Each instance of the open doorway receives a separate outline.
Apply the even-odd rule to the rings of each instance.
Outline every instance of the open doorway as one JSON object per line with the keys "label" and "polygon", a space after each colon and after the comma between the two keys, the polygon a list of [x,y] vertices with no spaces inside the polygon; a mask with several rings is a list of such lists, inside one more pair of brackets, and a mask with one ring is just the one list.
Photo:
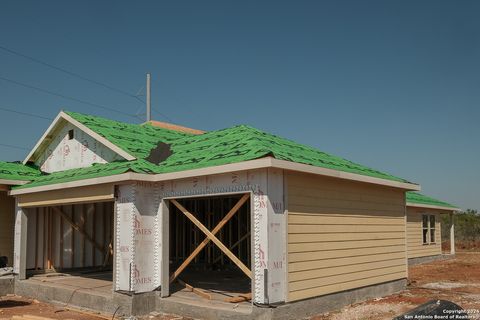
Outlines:
{"label": "open doorway", "polygon": [[50,285],[55,285],[76,289],[80,288],[88,290],[111,293],[112,285],[113,244],[114,232],[113,228],[114,208],[114,202],[93,203],[37,207],[25,209],[28,218],[27,235],[27,246],[26,273],[29,281],[41,282]]}
{"label": "open doorway", "polygon": [[227,303],[246,304],[250,305],[252,286],[251,279],[252,275],[251,232],[251,207],[249,194],[236,194],[232,195],[171,199],[168,201],[169,215],[169,258],[170,294],[175,297],[195,298]]}

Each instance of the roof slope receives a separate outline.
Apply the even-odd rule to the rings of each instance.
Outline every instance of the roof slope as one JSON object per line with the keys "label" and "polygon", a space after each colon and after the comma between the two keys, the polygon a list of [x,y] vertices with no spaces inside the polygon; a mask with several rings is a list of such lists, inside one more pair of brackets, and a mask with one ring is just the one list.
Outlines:
{"label": "roof slope", "polygon": [[28,165],[24,165],[18,162],[6,162],[0,161],[0,179],[4,180],[27,181],[32,180],[41,175],[41,173],[39,169],[35,167]]}
{"label": "roof slope", "polygon": [[450,208],[455,209],[459,208],[458,207],[443,201],[415,192],[410,191],[406,193],[406,202],[408,203],[415,204],[436,206]]}
{"label": "roof slope", "polygon": [[230,128],[210,132],[196,136],[192,136],[175,141],[172,146],[173,155],[160,164],[161,172],[179,171],[251,160],[271,156],[277,159],[353,173],[396,181],[407,182],[406,180],[367,167],[320,151],[314,148],[273,135],[245,125],[241,125]]}
{"label": "roof slope", "polygon": [[95,132],[102,136],[114,144],[138,159],[146,158],[149,154],[152,148],[156,147],[159,141],[166,143],[170,143],[182,137],[190,136],[191,134],[155,127],[150,124],[139,125],[120,122],[100,117],[65,111],[65,113]]}
{"label": "roof slope", "polygon": [[[96,164],[88,168],[74,169],[42,176],[35,179],[30,183],[17,188],[24,188],[118,174],[129,171],[149,174],[174,172],[253,160],[269,156],[278,159],[383,179],[402,182],[408,181],[318,150],[314,148],[279,137],[245,125],[235,126],[230,128],[208,132],[200,135],[195,135],[154,127],[148,124],[142,125],[128,124],[94,116],[71,112],[65,112],[70,116],[138,159],[133,161],[120,161],[107,164]],[[162,162],[157,165],[145,160],[152,149],[156,148],[159,142],[169,144],[172,154]]]}

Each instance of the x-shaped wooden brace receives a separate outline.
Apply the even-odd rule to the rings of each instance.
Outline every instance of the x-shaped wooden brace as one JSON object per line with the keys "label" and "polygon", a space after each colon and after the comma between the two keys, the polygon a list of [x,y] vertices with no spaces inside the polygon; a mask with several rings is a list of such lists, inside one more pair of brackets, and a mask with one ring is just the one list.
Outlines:
{"label": "x-shaped wooden brace", "polygon": [[215,236],[234,215],[249,198],[249,194],[245,194],[216,226],[212,231],[209,230],[192,214],[179,203],[175,200],[169,200],[207,236],[192,253],[172,275],[169,282],[173,282],[210,241],[214,242],[224,254],[228,256],[249,278],[252,278],[252,271],[246,266]]}

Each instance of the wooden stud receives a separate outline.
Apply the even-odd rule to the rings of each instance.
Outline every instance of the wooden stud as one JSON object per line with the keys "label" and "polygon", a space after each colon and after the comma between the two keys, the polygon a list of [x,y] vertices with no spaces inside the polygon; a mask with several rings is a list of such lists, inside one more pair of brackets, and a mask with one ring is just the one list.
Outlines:
{"label": "wooden stud", "polygon": [[[106,209],[105,211],[106,204],[104,203],[102,203],[102,210],[101,214],[102,218],[102,226],[101,230],[103,230],[102,241],[101,243],[102,247],[106,247],[109,245],[109,241],[108,239],[107,241],[106,223]],[[104,250],[107,251],[109,250]],[[106,242],[108,241],[108,243]]]}
{"label": "wooden stud", "polygon": [[[212,234],[216,235],[215,234],[224,227],[224,226],[239,210],[248,199],[250,194],[245,194],[235,205],[219,223],[212,231]],[[182,272],[210,241],[210,239],[206,238],[200,244],[182,264],[172,275],[169,282],[173,282],[178,275]]]}
{"label": "wooden stud", "polygon": [[[64,243],[64,239],[63,222],[63,215],[60,215],[60,247],[59,245],[60,251],[59,257],[60,261],[60,269],[63,269],[63,252],[64,248],[63,247]],[[53,207],[54,209],[56,208],[54,207]]]}
{"label": "wooden stud", "polygon": [[252,299],[252,295],[251,293],[247,293],[245,294],[241,294],[235,297],[230,297],[225,299],[224,301],[232,303],[238,303],[242,302],[249,301]]}
{"label": "wooden stud", "polygon": [[[74,253],[75,243],[75,231],[73,227],[71,227],[71,249],[70,253],[71,259],[70,258],[71,268],[74,268],[74,263],[75,257]],[[72,222],[75,223],[75,217],[74,206],[72,205],[70,206],[71,210],[71,214],[70,212]]]}
{"label": "wooden stud", "polygon": [[86,233],[82,230],[81,230],[79,226],[72,221],[62,210],[57,207],[53,207],[53,208],[56,212],[60,214],[60,216],[68,222],[71,226],[73,228],[79,232],[83,235],[102,253],[105,251],[103,247],[97,244],[92,237],[91,237]]}
{"label": "wooden stud", "polygon": [[35,270],[39,269],[38,268],[38,243],[39,237],[38,233],[39,229],[39,215],[38,208],[35,208],[35,243],[34,241],[35,247]]}
{"label": "wooden stud", "polygon": [[48,218],[45,206],[43,209],[42,207],[43,219],[44,230],[43,237],[43,262],[42,260],[43,269],[49,268],[48,267],[48,262],[47,264],[48,257],[47,248],[48,234],[51,232],[49,231],[51,230],[47,229],[48,225]]}
{"label": "wooden stud", "polygon": [[[249,232],[242,237],[236,242],[231,246],[229,248],[232,252],[234,248],[235,248],[243,241],[249,237],[250,237],[251,233],[252,232]],[[221,259],[223,259],[223,254],[222,252],[221,256],[216,258],[217,259],[212,262],[214,263],[218,262]]]}
{"label": "wooden stud", "polygon": [[[83,234],[82,236],[81,243],[81,252],[82,256],[81,261],[81,266],[84,267],[85,267],[86,263],[86,238]],[[85,228],[86,224],[86,217],[85,212],[86,208],[85,204],[81,204],[80,206],[81,210],[81,214],[80,218],[81,224],[80,226],[83,231],[86,232]]]}
{"label": "wooden stud", "polygon": [[[94,245],[96,244],[96,206],[94,202],[92,205],[92,238],[93,240],[92,245]],[[92,266],[96,266],[96,251],[94,247],[92,246]]]}
{"label": "wooden stud", "polygon": [[54,264],[55,266],[55,262],[53,258],[53,228],[52,230],[53,222],[52,215],[52,211],[49,206],[47,209],[48,217],[48,252],[47,269],[51,269]]}
{"label": "wooden stud", "polygon": [[184,286],[190,291],[200,296],[209,300],[212,300],[212,296],[203,290],[196,288],[186,283],[180,279],[177,279],[177,280],[180,284]]}
{"label": "wooden stud", "polygon": [[[179,203],[175,199],[170,200],[175,206],[197,226],[208,238],[204,240],[196,250],[196,255],[202,249],[198,250],[198,248],[202,248],[210,242],[210,240],[214,242],[243,272],[250,278],[252,278],[252,273],[250,269],[243,264],[232,252],[228,250],[223,243],[216,238],[214,234],[216,234],[240,208],[243,203],[249,198],[249,194],[245,194],[239,201],[231,211],[222,220],[214,229],[214,233],[209,231],[196,217],[189,212]],[[184,267],[181,269],[179,268],[172,276],[173,280],[178,276],[177,271],[182,271],[191,261],[194,256],[191,255],[182,265]]]}

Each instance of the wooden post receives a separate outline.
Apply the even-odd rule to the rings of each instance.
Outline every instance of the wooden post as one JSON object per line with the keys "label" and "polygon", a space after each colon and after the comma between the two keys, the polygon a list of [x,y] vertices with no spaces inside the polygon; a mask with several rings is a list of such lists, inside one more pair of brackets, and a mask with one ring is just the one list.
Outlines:
{"label": "wooden post", "polygon": [[39,228],[39,213],[38,208],[35,208],[35,244],[34,242],[35,248],[35,270],[39,269],[38,268],[38,248],[39,234],[38,236]]}
{"label": "wooden post", "polygon": [[[64,239],[63,220],[63,215],[60,215],[60,241],[59,252],[59,256],[60,262],[59,260],[60,269],[63,269],[63,254],[64,249],[63,247],[64,243]],[[59,209],[61,213],[61,211],[59,208],[58,211]],[[54,208],[55,210],[55,207]]]}
{"label": "wooden post", "polygon": [[[85,267],[86,262],[86,238],[83,234],[81,240],[81,256],[82,254],[81,262],[81,266],[84,267]],[[81,209],[81,217],[80,215],[81,224],[80,226],[85,233],[86,220],[85,213],[85,208],[86,208],[85,204],[80,204],[82,205],[79,205]]]}
{"label": "wooden post", "polygon": [[[70,262],[71,268],[74,268],[75,256],[74,247],[75,249],[75,231],[73,227],[71,227],[71,248],[70,255],[71,257]],[[71,211],[70,216],[71,214],[71,220],[74,224],[75,222],[75,218],[74,205],[71,205],[70,207]]]}
{"label": "wooden post", "polygon": [[[93,245],[96,244],[96,206],[93,202],[92,207],[92,237],[93,241],[92,243]],[[92,246],[92,266],[96,266],[96,251],[94,246]]]}
{"label": "wooden post", "polygon": [[454,228],[455,230],[455,222],[454,215],[455,214],[451,213],[449,214],[451,223],[450,232],[450,254],[454,255],[455,253],[455,233]]}

